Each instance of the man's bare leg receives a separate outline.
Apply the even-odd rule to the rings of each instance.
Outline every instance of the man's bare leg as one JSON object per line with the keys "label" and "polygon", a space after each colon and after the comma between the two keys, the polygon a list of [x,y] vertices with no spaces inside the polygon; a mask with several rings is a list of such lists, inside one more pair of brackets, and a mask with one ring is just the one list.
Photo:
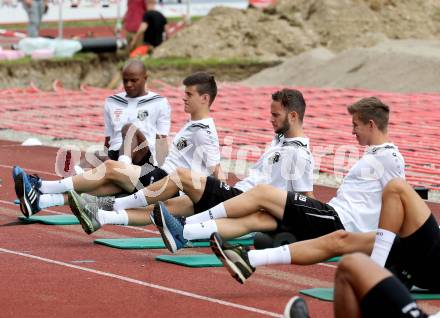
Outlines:
{"label": "man's bare leg", "polygon": [[134,125],[130,124],[127,124],[122,127],[121,132],[123,141],[119,151],[119,157],[124,156],[125,159],[119,160],[126,163],[139,164],[147,155],[151,153],[149,149],[147,140],[141,131]]}
{"label": "man's bare leg", "polygon": [[86,192],[99,196],[116,194],[124,191],[131,192],[134,188],[139,179],[141,171],[141,167],[132,165],[128,165],[115,161],[109,160],[95,168],[88,171],[80,175],[75,176],[56,181],[43,181],[40,190],[42,193],[39,197],[39,206],[41,209],[49,207],[63,205],[68,203],[67,197],[63,193],[73,190],[81,193]]}
{"label": "man's bare leg", "polygon": [[406,237],[412,234],[426,222],[431,213],[430,209],[427,205],[406,181],[399,179],[392,179],[387,185],[384,190],[382,198],[382,204],[379,227],[398,234],[402,237]]}
{"label": "man's bare leg", "polygon": [[[222,234],[229,236],[237,237],[237,234],[248,233],[254,231],[263,231],[276,229],[276,219],[282,219],[284,212],[287,196],[287,192],[267,185],[258,185],[250,190],[217,205],[206,211],[199,213],[193,217],[187,218],[183,233],[183,237],[188,240],[203,239],[209,238],[212,233],[219,232],[219,223],[222,231],[228,231]],[[253,215],[256,214],[245,221],[248,222],[243,222],[242,218]],[[240,218],[240,221],[236,222],[231,221],[232,218]],[[262,222],[252,222],[260,217]],[[258,212],[263,210],[265,213]],[[223,227],[222,224],[228,224]]]}
{"label": "man's bare leg", "polygon": [[374,263],[369,260],[368,256],[361,254],[351,254],[343,257],[338,267],[335,278],[334,307],[334,314],[336,318],[343,317],[361,317],[360,301],[367,293],[371,288],[387,277],[391,276],[391,273],[383,268],[379,267]]}
{"label": "man's bare leg", "polygon": [[353,233],[342,230],[339,230],[314,239],[295,242],[288,245],[260,250],[249,250],[247,257],[250,266],[254,268],[261,266],[280,264],[310,265],[325,261],[330,258],[354,252],[364,252],[369,254],[373,248],[375,232],[363,233]]}
{"label": "man's bare leg", "polygon": [[339,230],[323,236],[313,239],[291,243],[289,247],[291,258],[291,263],[298,265],[309,265],[318,263],[333,257],[356,252],[361,252],[369,255],[371,252],[374,244],[375,232],[361,233],[355,233]]}
{"label": "man's bare leg", "polygon": [[382,205],[379,223],[379,227],[377,231],[375,243],[371,257],[380,265],[384,267],[396,235],[404,238],[412,234],[424,224],[431,214],[431,212],[427,205],[405,180],[397,178],[390,181],[385,188],[382,197]]}
{"label": "man's bare leg", "polygon": [[73,189],[78,192],[89,192],[100,193],[99,189],[110,184],[111,184],[119,188],[119,191],[114,193],[122,192],[120,191],[123,190],[130,192],[135,188],[141,174],[141,167],[133,165],[129,165],[116,161],[108,160],[101,165],[80,175],[72,177]]}
{"label": "man's bare leg", "polygon": [[[173,215],[178,216],[188,216],[193,214],[193,204],[190,198],[186,196],[178,196],[180,197],[173,198],[166,201],[164,203],[167,208]],[[154,205],[150,205],[145,208],[129,209],[126,210],[128,217],[128,225],[135,226],[144,226],[152,224],[150,216],[151,212],[153,211]],[[107,213],[113,213],[112,211]]]}
{"label": "man's bare leg", "polygon": [[277,223],[275,219],[270,215],[264,212],[257,212],[243,217],[235,218],[226,218],[214,220],[217,226],[218,231],[222,237],[226,239],[230,239],[238,237],[255,231],[260,231],[265,232],[274,231],[277,227]]}
{"label": "man's bare leg", "polygon": [[[151,184],[132,195],[122,200],[115,200],[115,210],[141,207],[161,201],[167,200],[173,197],[178,191],[182,191],[191,198],[192,202],[198,202],[203,194],[206,184],[206,176],[190,170],[181,168],[178,168],[175,173]],[[138,199],[142,196],[142,200]]]}

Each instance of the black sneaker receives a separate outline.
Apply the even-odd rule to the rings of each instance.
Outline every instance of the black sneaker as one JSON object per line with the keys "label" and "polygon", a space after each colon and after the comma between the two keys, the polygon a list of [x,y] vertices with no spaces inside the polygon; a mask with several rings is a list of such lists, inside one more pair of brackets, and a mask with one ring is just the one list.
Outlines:
{"label": "black sneaker", "polygon": [[223,241],[219,233],[215,232],[210,236],[210,245],[212,250],[221,261],[232,277],[242,284],[251,276],[255,269],[250,263],[247,255],[248,251],[246,248],[238,244],[231,244]]}
{"label": "black sneaker", "polygon": [[286,318],[309,318],[309,314],[307,305],[304,300],[300,297],[296,296],[293,296],[288,302],[285,308],[283,317]]}
{"label": "black sneaker", "polygon": [[40,191],[38,189],[41,185],[41,180],[38,176],[28,175],[24,170],[17,166],[13,167],[13,177],[15,186],[15,190],[18,200],[19,198],[21,211],[27,218],[39,212],[41,209],[39,206]]}

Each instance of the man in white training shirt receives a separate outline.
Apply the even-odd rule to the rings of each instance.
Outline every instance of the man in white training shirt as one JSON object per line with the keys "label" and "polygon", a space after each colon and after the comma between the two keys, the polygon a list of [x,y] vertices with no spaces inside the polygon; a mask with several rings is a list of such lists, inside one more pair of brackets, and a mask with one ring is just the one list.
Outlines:
{"label": "man in white training shirt", "polygon": [[[389,142],[388,135],[389,107],[375,97],[362,99],[347,108],[352,117],[353,133],[361,146],[369,146],[363,157],[351,168],[334,198],[327,204],[301,194],[278,189],[268,185],[259,185],[248,191],[199,214],[205,216],[206,222],[188,223],[184,226],[167,211],[165,205],[158,204],[154,212],[154,221],[158,226],[169,249],[173,252],[184,246],[186,240],[207,239],[214,232],[219,232],[222,237],[229,238],[237,237],[253,231],[272,231],[276,229],[279,222],[300,240],[315,238],[340,229],[350,231],[371,231],[377,229],[381,206],[381,198],[384,187],[393,178],[399,177],[404,178],[404,161],[396,146]],[[259,216],[259,222],[238,222],[233,218],[248,218],[253,215]],[[213,217],[220,214],[218,220]],[[283,253],[288,255],[288,248]]]}
{"label": "man in white training shirt", "polygon": [[[150,163],[154,165],[161,165],[168,152],[167,138],[170,128],[170,106],[166,98],[152,91],[147,91],[146,83],[147,79],[147,74],[144,63],[139,60],[130,60],[124,67],[122,71],[122,78],[125,91],[106,98],[104,106],[104,128],[105,138],[104,147],[107,151],[107,157],[102,157],[95,153],[98,160],[94,162],[89,162],[85,159],[81,161],[80,167],[95,167],[106,159],[117,160],[142,166],[143,164]],[[78,173],[85,172],[76,165],[75,169]]]}
{"label": "man in white training shirt", "polygon": [[[58,181],[44,181],[37,177],[28,175],[19,167],[14,167],[13,174],[17,196],[20,201],[21,210],[26,217],[36,213],[46,207],[65,204],[67,201],[64,193],[73,190],[80,192],[92,192],[96,194],[106,195],[124,192],[132,193],[172,173],[178,168],[177,164],[182,164],[185,168],[197,170],[201,173],[209,174],[213,173],[218,174],[219,168],[220,156],[218,138],[213,119],[209,117],[210,107],[217,94],[217,87],[214,77],[204,72],[200,72],[187,77],[183,82],[185,86],[185,96],[183,100],[185,105],[185,111],[191,115],[191,121],[184,126],[177,135],[171,147],[170,154],[161,168],[146,164],[141,167],[119,161],[107,160],[101,165],[80,175],[63,179]],[[120,213],[115,216],[124,221],[127,217],[126,213]],[[70,201],[77,201],[77,194]],[[114,202],[108,202],[112,207]]]}
{"label": "man in white training shirt", "polygon": [[[276,135],[270,146],[250,170],[250,175],[233,187],[212,176],[205,177],[208,174],[198,174],[193,170],[178,168],[170,181],[164,179],[141,190],[131,196],[121,199],[116,199],[113,210],[119,210],[139,207],[151,204],[146,209],[138,209],[126,210],[129,218],[128,224],[140,226],[151,224],[150,216],[155,202],[166,199],[178,190],[182,191],[187,195],[170,199],[165,202],[173,214],[188,216],[203,211],[244,192],[259,184],[270,184],[281,189],[298,192],[312,196],[313,186],[313,159],[309,145],[309,139],[305,137],[302,126],[306,105],[303,96],[298,90],[284,89],[276,92],[272,95],[271,112],[271,121]],[[90,204],[80,208],[88,212],[82,215],[88,218],[87,223],[95,225],[88,232],[94,231],[105,224],[115,224],[103,217],[114,212],[101,210],[99,212],[101,222],[97,218],[97,208]],[[144,197],[146,201],[140,202],[139,197]],[[197,219],[197,214],[187,219]],[[182,163],[179,167],[185,166]],[[169,158],[173,158],[170,153]]]}

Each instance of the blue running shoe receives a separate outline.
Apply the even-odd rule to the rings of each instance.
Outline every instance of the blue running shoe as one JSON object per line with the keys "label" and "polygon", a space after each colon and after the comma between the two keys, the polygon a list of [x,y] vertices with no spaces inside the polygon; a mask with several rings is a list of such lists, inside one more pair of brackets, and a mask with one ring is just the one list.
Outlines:
{"label": "blue running shoe", "polygon": [[170,252],[175,253],[180,249],[184,247],[187,241],[183,236],[183,225],[180,220],[171,215],[167,209],[163,202],[159,202],[154,205],[153,214],[153,219],[154,223],[157,227],[161,234],[163,240],[167,248]]}
{"label": "blue running shoe", "polygon": [[305,301],[301,297],[295,296],[290,299],[285,308],[283,317],[286,318],[310,318],[309,313],[307,305]]}
{"label": "blue running shoe", "polygon": [[27,217],[29,217],[37,213],[41,210],[39,206],[39,198],[41,193],[38,189],[41,185],[41,179],[36,176],[31,176],[27,174],[24,170],[17,166],[13,168],[13,175],[15,186],[15,191],[17,196],[20,201],[20,208],[22,213]]}

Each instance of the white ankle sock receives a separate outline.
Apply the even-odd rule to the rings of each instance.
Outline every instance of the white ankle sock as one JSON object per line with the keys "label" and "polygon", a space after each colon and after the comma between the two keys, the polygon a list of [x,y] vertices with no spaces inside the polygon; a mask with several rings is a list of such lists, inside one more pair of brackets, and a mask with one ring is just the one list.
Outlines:
{"label": "white ankle sock", "polygon": [[284,245],[279,247],[260,250],[251,250],[248,252],[248,256],[250,264],[254,267],[275,264],[291,264],[291,257],[289,247],[288,245]]}
{"label": "white ankle sock", "polygon": [[148,204],[142,189],[137,192],[131,195],[124,197],[115,199],[114,208],[114,210],[127,209],[133,208],[144,207],[148,205]]}
{"label": "white ankle sock", "polygon": [[39,200],[39,205],[40,209],[43,209],[54,206],[63,206],[65,203],[63,194],[41,194]]}
{"label": "white ankle sock", "polygon": [[107,224],[120,225],[128,225],[128,215],[126,211],[125,210],[109,211],[99,209],[97,214],[97,218],[100,224],[103,225]]}
{"label": "white ankle sock", "polygon": [[75,165],[74,168],[75,174],[78,175],[83,174],[85,171],[81,166],[77,165]]}
{"label": "white ankle sock", "polygon": [[226,218],[227,216],[225,208],[223,203],[221,203],[208,210],[194,215],[186,218],[186,224],[191,224],[203,222],[216,219],[222,218]]}
{"label": "white ankle sock", "polygon": [[217,226],[215,220],[210,220],[208,221],[199,223],[191,224],[186,224],[184,227],[183,234],[184,238],[188,240],[207,239],[209,238],[211,234],[218,231]]}
{"label": "white ankle sock", "polygon": [[371,259],[381,266],[384,267],[394,241],[396,234],[387,230],[383,229],[378,229],[376,233],[376,237],[372,253],[371,254]]}
{"label": "white ankle sock", "polygon": [[122,155],[118,157],[118,161],[121,162],[128,164],[132,164],[132,160],[129,156],[125,155]]}
{"label": "white ankle sock", "polygon": [[56,181],[42,181],[42,186],[38,189],[43,193],[51,194],[64,193],[74,189],[73,185],[72,177],[67,178]]}

